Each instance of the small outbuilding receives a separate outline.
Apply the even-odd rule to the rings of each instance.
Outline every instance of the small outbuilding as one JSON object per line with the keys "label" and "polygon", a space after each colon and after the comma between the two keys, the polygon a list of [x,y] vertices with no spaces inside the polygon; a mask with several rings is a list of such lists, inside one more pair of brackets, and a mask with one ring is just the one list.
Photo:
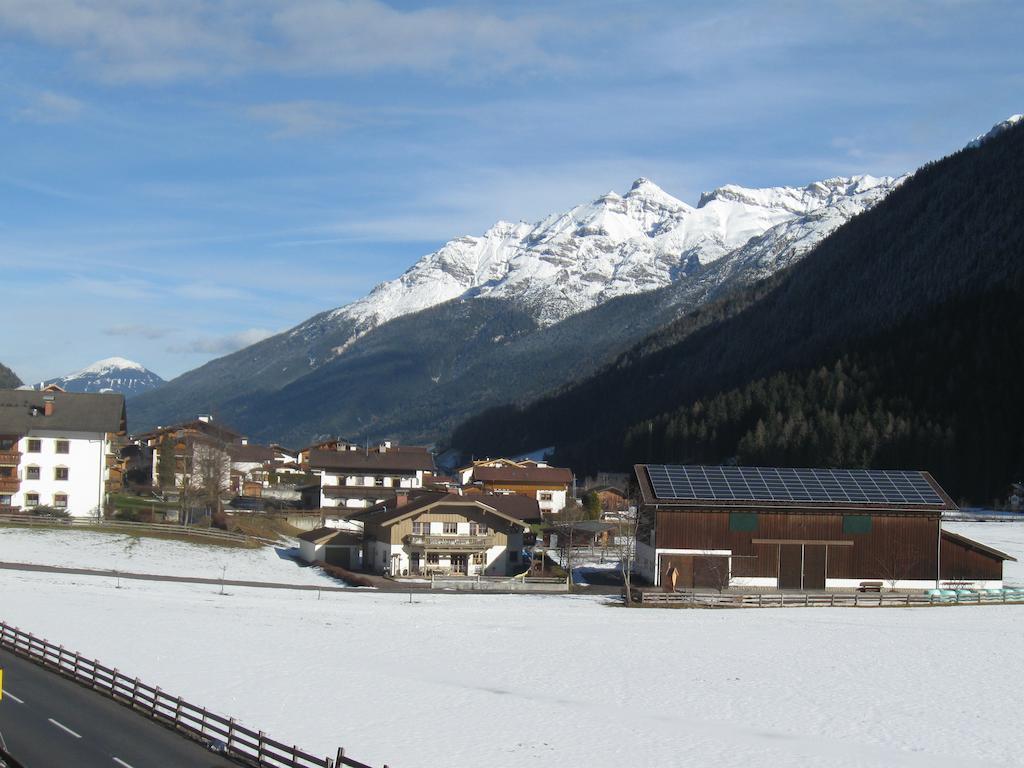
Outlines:
{"label": "small outbuilding", "polygon": [[363,535],[358,531],[324,527],[298,534],[300,558],[309,563],[322,562],[350,570],[359,570],[362,566],[362,557]]}

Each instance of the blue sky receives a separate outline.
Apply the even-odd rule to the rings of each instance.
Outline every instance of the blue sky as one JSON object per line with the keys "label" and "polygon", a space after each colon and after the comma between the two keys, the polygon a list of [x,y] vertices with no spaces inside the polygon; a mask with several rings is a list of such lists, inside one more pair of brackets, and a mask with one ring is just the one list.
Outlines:
{"label": "blue sky", "polygon": [[648,176],[677,197],[695,203],[700,192],[727,183],[776,186],[853,173],[898,174],[951,151],[1011,114],[1024,111],[1024,5],[1016,2],[581,2],[421,3],[333,0],[6,0],[0,4],[0,272],[9,325],[0,359],[28,381],[61,374],[110,355],[130,356],[167,378],[362,295],[453,236],[482,232],[498,218],[534,220]]}

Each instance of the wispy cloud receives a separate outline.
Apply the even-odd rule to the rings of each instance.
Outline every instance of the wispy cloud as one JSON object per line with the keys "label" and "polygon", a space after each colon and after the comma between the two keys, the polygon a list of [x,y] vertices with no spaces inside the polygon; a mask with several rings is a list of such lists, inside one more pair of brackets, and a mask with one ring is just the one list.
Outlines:
{"label": "wispy cloud", "polygon": [[230,76],[254,70],[327,74],[381,71],[441,71],[472,63],[461,72],[501,72],[517,69],[555,66],[564,59],[548,51],[541,41],[546,32],[556,31],[552,20],[540,15],[515,14],[501,15],[469,6],[450,8],[397,9],[377,0],[296,0],[283,4],[262,0],[211,4],[190,0],[150,0],[141,3],[128,0],[8,0],[0,5],[0,26],[29,36],[42,43],[70,51],[76,59],[105,80],[127,82],[163,82],[192,77]]}
{"label": "wispy cloud", "polygon": [[210,336],[194,338],[183,344],[169,346],[167,351],[178,354],[211,354],[220,355],[227,354],[260,341],[274,335],[273,331],[260,328],[251,328],[238,332],[221,336]]}
{"label": "wispy cloud", "polygon": [[341,107],[329,103],[305,100],[280,102],[254,105],[247,108],[246,112],[249,117],[273,125],[277,128],[272,135],[277,138],[291,137],[323,133],[337,129],[343,126]]}
{"label": "wispy cloud", "polygon": [[136,337],[153,340],[165,337],[168,333],[168,329],[161,327],[139,324],[123,324],[102,329],[102,333],[109,336],[126,337]]}
{"label": "wispy cloud", "polygon": [[81,101],[73,97],[51,91],[43,91],[36,94],[27,105],[18,110],[14,115],[18,120],[42,124],[49,124],[69,122],[75,119],[82,113],[84,105]]}

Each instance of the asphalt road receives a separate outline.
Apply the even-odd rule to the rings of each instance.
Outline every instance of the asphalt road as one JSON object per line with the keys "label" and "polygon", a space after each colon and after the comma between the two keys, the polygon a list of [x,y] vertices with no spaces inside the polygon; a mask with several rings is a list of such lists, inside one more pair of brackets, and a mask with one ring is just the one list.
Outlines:
{"label": "asphalt road", "polygon": [[87,768],[235,768],[237,764],[221,758],[186,738],[99,694],[1,649],[0,665],[3,669],[3,697],[0,701],[0,735],[8,753],[27,768],[53,768],[64,766]]}

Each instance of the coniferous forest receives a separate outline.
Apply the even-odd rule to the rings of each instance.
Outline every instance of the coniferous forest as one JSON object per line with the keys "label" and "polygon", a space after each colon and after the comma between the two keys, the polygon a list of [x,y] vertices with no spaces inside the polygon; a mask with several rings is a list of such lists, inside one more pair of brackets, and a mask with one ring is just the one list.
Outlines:
{"label": "coniferous forest", "polygon": [[463,424],[453,435],[451,444],[476,455],[511,453],[555,445],[554,461],[570,465],[579,473],[623,468],[634,462],[737,462],[750,465],[916,468],[930,470],[956,499],[985,505],[1005,496],[1009,483],[1024,476],[1024,125],[1018,126],[982,144],[925,166],[875,208],[847,223],[789,271],[776,276],[755,302],[734,295],[719,320],[708,326],[684,317],[650,337],[591,378],[534,403],[493,409]]}

